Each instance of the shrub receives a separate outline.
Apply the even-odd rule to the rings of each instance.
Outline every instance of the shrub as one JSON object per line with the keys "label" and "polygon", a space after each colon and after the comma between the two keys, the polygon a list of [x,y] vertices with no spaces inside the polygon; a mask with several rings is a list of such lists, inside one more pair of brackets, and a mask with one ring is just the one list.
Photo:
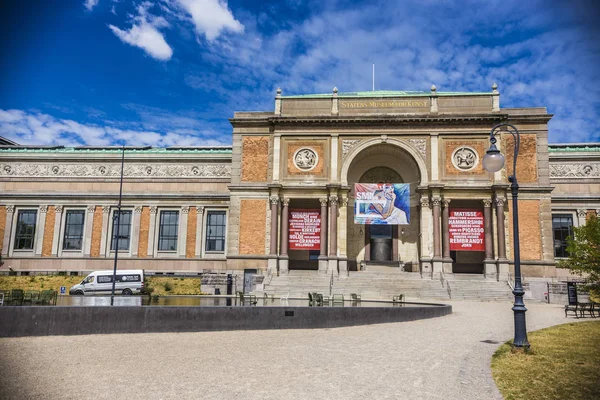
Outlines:
{"label": "shrub", "polygon": [[170,292],[173,288],[171,283],[167,281],[167,282],[164,283],[164,288],[166,292]]}

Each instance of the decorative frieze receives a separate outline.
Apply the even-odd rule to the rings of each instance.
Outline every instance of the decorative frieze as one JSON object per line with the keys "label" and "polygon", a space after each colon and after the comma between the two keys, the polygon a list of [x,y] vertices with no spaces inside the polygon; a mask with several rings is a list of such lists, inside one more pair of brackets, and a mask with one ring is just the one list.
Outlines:
{"label": "decorative frieze", "polygon": [[423,157],[425,159],[426,159],[427,151],[427,143],[426,139],[409,139],[408,141],[412,146],[416,148]]}
{"label": "decorative frieze", "polygon": [[550,164],[549,173],[551,178],[600,178],[600,163],[581,163],[579,164]]}
{"label": "decorative frieze", "polygon": [[[122,167],[118,164],[49,164],[27,163],[11,163],[9,164],[0,164],[0,177],[34,177],[81,178],[93,178],[120,177]],[[231,178],[231,165],[227,164],[154,164],[126,163],[124,170],[124,176],[130,178]]]}
{"label": "decorative frieze", "polygon": [[352,148],[359,142],[360,142],[360,139],[346,139],[342,141],[342,158],[345,158]]}

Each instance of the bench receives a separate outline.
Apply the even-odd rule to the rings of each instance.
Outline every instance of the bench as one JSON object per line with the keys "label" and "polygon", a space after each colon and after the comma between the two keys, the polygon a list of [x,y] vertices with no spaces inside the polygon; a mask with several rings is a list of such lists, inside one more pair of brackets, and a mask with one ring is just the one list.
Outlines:
{"label": "bench", "polygon": [[574,305],[565,305],[565,317],[567,317],[569,312],[572,312],[576,318],[584,318],[586,313],[589,313],[591,317],[595,318],[596,317],[595,313],[600,315],[600,305],[596,303],[590,302],[592,303],[578,303]]}
{"label": "bench", "polygon": [[401,305],[403,305],[405,300],[404,299],[404,295],[402,294],[394,296],[393,295],[393,300],[392,298],[393,303],[401,303]]}

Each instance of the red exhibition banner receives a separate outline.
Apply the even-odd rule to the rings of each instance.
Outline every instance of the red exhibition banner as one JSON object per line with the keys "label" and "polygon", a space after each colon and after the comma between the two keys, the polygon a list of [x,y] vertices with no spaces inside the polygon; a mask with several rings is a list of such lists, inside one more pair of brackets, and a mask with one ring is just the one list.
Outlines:
{"label": "red exhibition banner", "polygon": [[450,237],[450,251],[485,251],[484,236],[484,220],[482,211],[469,209],[449,209],[449,222],[448,226]]}
{"label": "red exhibition banner", "polygon": [[321,229],[320,222],[320,210],[292,209],[289,212],[289,250],[320,250],[320,233]]}

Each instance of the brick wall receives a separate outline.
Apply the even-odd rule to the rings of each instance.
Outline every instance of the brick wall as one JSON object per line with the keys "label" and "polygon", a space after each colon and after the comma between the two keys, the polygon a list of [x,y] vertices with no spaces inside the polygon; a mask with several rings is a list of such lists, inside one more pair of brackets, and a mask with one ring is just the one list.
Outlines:
{"label": "brick wall", "polygon": [[[294,141],[288,144],[287,167],[287,173],[292,176],[297,175],[308,175],[323,176],[325,168],[325,146],[324,142],[319,143],[314,141],[310,141],[302,142]],[[297,168],[293,161],[295,152],[304,147],[309,147],[317,153],[318,157],[317,165],[311,171],[304,171]]]}
{"label": "brick wall", "polygon": [[244,136],[242,142],[242,182],[266,182],[268,174],[268,162],[269,144],[270,138],[267,136]]}
{"label": "brick wall", "polygon": [[100,255],[101,240],[102,234],[102,227],[103,211],[102,206],[96,206],[94,211],[92,223],[92,232],[90,254],[91,257],[99,257]]}
{"label": "brick wall", "polygon": [[197,211],[196,207],[190,207],[188,215],[187,236],[186,245],[186,258],[194,258],[195,256],[196,239],[197,217]]}
{"label": "brick wall", "polygon": [[244,254],[265,255],[266,220],[267,208],[267,200],[252,200],[246,199],[241,201],[240,223],[239,244],[239,254]]}
{"label": "brick wall", "polygon": [[[448,141],[445,145],[445,175],[450,176],[454,176],[458,175],[463,176],[484,176],[486,173],[482,165],[482,161],[485,151],[483,142],[479,141]],[[472,170],[465,171],[455,168],[452,162],[452,155],[455,150],[466,145],[476,151],[479,158],[477,165]]]}
{"label": "brick wall", "polygon": [[[542,244],[540,220],[540,204],[539,200],[519,200],[519,232],[521,260],[542,260]],[[508,213],[507,222],[509,229],[509,237],[507,247],[513,248],[512,208]],[[514,252],[511,251],[512,258],[514,258]]]}
{"label": "brick wall", "polygon": [[42,257],[48,257],[52,255],[52,246],[53,244],[56,213],[55,206],[48,206],[45,223],[43,239],[42,248]]}
{"label": "brick wall", "polygon": [[[536,183],[538,178],[537,171],[537,151],[536,134],[520,134],[520,141],[519,152],[517,160],[517,178],[519,183]],[[514,142],[511,134],[504,134],[502,140],[503,153],[505,154],[505,167],[508,175],[513,175],[513,164]]]}
{"label": "brick wall", "polygon": [[140,233],[138,245],[138,257],[143,258],[148,257],[148,242],[149,238],[150,216],[150,207],[144,206],[141,213],[140,218]]}

